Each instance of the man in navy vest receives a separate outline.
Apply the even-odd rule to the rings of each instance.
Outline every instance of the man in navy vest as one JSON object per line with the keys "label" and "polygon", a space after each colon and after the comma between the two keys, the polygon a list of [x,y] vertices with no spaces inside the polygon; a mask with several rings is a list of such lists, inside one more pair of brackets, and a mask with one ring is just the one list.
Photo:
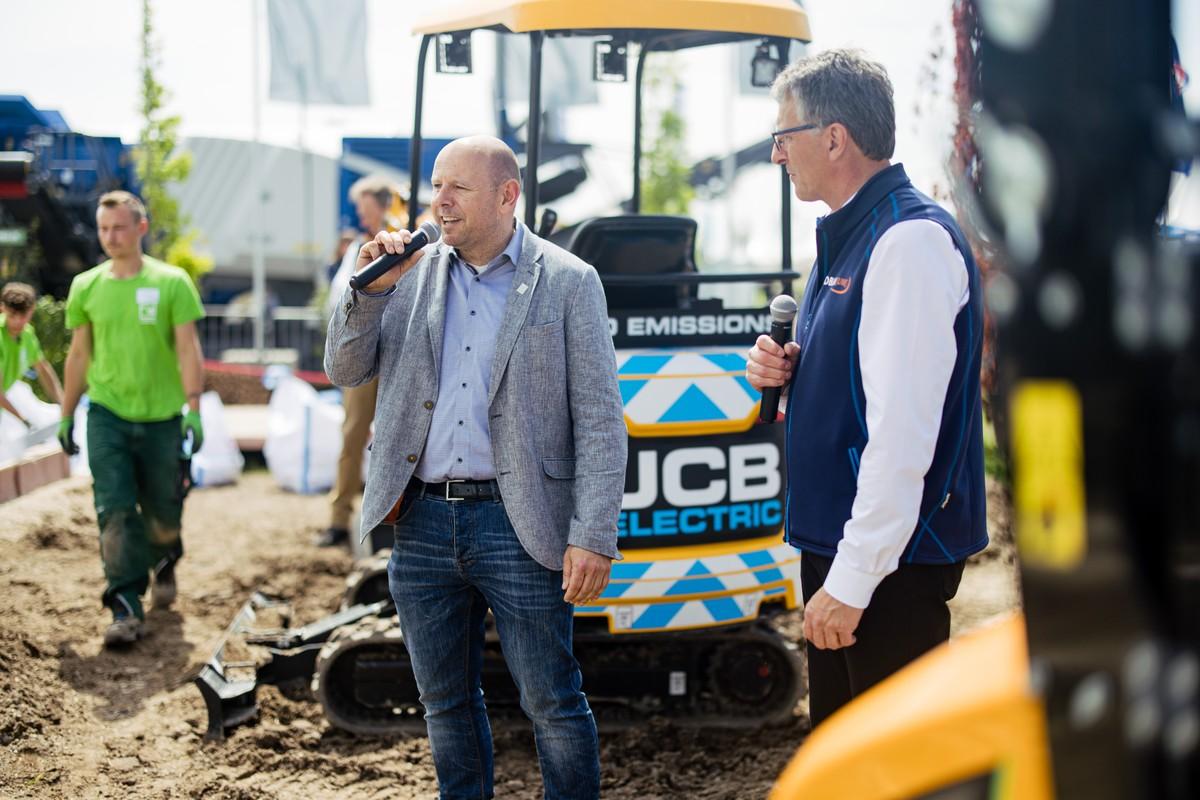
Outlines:
{"label": "man in navy vest", "polygon": [[800,201],[823,201],[832,211],[817,221],[817,256],[796,321],[795,341],[782,348],[763,335],[750,351],[746,377],[757,388],[785,386],[788,485],[785,527],[787,540],[801,551],[811,715],[814,726],[854,697],[950,637],[949,602],[957,591],[966,558],[987,546],[980,375],[983,312],[980,278],[968,244],[951,216],[912,186],[901,164],[890,164],[896,136],[892,87],[884,69],[856,51],[828,51],[787,67],[772,87],[779,109],[771,161],[785,167]]}

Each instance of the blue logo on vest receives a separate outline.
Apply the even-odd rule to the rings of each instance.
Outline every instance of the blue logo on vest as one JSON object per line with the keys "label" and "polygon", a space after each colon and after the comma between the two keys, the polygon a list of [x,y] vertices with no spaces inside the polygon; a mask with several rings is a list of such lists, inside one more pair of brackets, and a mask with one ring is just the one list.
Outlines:
{"label": "blue logo on vest", "polygon": [[835,294],[841,295],[847,293],[851,286],[851,279],[846,277],[828,276],[824,279],[823,286],[828,287]]}

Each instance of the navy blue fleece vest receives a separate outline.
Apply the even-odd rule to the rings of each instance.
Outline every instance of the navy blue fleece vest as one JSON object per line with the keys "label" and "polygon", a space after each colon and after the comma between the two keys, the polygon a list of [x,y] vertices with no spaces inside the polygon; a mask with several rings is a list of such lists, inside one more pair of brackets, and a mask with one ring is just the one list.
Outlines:
{"label": "navy blue fleece vest", "polygon": [[982,311],[980,278],[969,247],[951,215],[913,187],[899,163],[874,175],[847,205],[817,222],[818,256],[798,314],[797,339],[802,348],[787,403],[788,479],[787,538],[798,549],[833,557],[856,496],[858,462],[868,439],[857,339],[862,310],[862,289],[874,243],[895,223],[928,218],[945,228],[967,265],[970,297],[953,324],[958,353],[947,392],[933,461],[925,478],[918,522],[901,557],[901,563],[946,563],[958,561],[987,546],[986,501],[984,488],[980,372],[982,345]]}

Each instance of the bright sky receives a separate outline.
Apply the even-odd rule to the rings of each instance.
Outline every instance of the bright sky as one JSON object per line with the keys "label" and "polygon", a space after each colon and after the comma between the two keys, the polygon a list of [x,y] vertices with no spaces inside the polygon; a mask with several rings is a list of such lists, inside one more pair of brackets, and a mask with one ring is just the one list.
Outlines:
{"label": "bright sky", "polygon": [[[58,109],[75,129],[97,135],[114,134],[133,142],[138,132],[140,2],[136,0],[41,0],[34,2],[4,2],[5,46],[0,49],[0,93],[25,94],[38,107]],[[172,94],[171,109],[183,116],[183,134],[246,138],[252,134],[252,6],[244,0],[189,2],[157,0],[154,4],[155,24],[161,51],[160,79]],[[900,156],[910,163],[933,144],[920,137],[913,107],[931,102],[931,90],[946,91],[953,45],[950,28],[951,0],[809,0],[805,3],[815,36],[815,49],[849,45],[862,47],[886,65],[896,86]],[[416,38],[407,31],[412,18],[419,15],[417,2],[368,0],[368,70],[373,103],[369,108],[312,107],[307,113],[305,139],[313,150],[336,156],[342,135],[405,135],[410,127]],[[272,143],[295,146],[300,136],[301,111],[293,104],[266,101],[263,108],[263,136]],[[1200,36],[1179,36],[1185,62],[1195,75],[1188,99],[1200,99]],[[1175,0],[1180,30],[1200,30],[1200,4]],[[942,84],[931,84],[921,77],[931,64],[929,52],[940,45],[946,48]],[[261,80],[266,83],[266,50],[263,46]]]}
{"label": "bright sky", "polygon": [[[138,134],[140,3],[136,0],[40,0],[36,3],[10,2],[4,10],[5,28],[12,32],[0,50],[0,93],[24,94],[38,107],[58,109],[75,129],[95,135],[116,135],[133,142]],[[204,2],[154,2],[155,27],[163,64],[158,77],[171,93],[170,109],[183,116],[183,134],[249,139],[252,133],[252,4],[241,0],[208,0]],[[849,44],[863,47],[888,67],[898,91],[901,135],[906,133],[905,117],[912,109],[931,48],[940,43],[950,46],[949,29],[950,0],[917,0],[913,2],[812,0],[806,3],[818,49]],[[312,107],[307,112],[305,140],[316,151],[336,156],[342,135],[406,135],[411,124],[413,71],[417,39],[407,32],[417,3],[368,0],[368,71],[373,103],[369,108]],[[266,102],[263,107],[263,137],[274,144],[296,145],[302,114],[294,103]],[[261,81],[266,82],[265,14],[264,10]],[[481,121],[490,125],[490,102]]]}
{"label": "bright sky", "polygon": [[[117,135],[132,143],[138,136],[141,0],[39,0],[35,2],[4,2],[5,46],[0,49],[0,93],[25,94],[35,106],[59,110],[74,129],[95,135]],[[951,89],[953,66],[952,0],[809,0],[805,3],[815,38],[812,50],[843,46],[861,47],[886,66],[896,88],[897,153],[920,188],[933,192],[945,184],[944,165],[952,123]],[[156,0],[153,11],[162,64],[157,76],[170,92],[170,111],[181,114],[183,135],[252,138],[253,3],[242,0]],[[262,137],[267,142],[292,147],[302,141],[316,152],[336,157],[343,136],[407,136],[411,126],[417,38],[408,33],[412,19],[420,14],[417,2],[366,0],[370,30],[366,31],[371,107],[313,106],[304,115],[296,104],[265,101],[262,108]],[[711,125],[695,125],[688,131],[691,155],[698,157],[719,153],[728,140],[743,146],[770,130],[775,108],[769,100],[738,106],[737,114],[725,113],[709,92],[689,90],[684,101],[701,114],[712,108]],[[435,106],[427,109],[428,133],[453,135],[491,130],[491,96],[481,80],[472,88],[459,77],[437,76],[431,83]],[[1179,36],[1184,62],[1194,74],[1188,104],[1198,110],[1200,102],[1200,36]],[[1200,31],[1200,3],[1175,0],[1179,30]],[[267,72],[265,1],[257,0],[260,9],[260,80],[265,92]],[[608,126],[622,128],[627,106],[614,111]],[[798,226],[810,212],[799,211]]]}

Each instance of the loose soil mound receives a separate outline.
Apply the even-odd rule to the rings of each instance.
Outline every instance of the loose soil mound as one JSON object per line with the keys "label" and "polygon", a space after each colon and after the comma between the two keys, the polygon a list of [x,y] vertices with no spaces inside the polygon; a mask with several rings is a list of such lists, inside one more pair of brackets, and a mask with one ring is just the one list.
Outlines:
{"label": "loose soil mound", "polygon": [[[102,580],[89,479],[67,479],[0,507],[0,796],[19,798],[189,798],[255,800],[262,798],[423,798],[436,796],[436,785],[427,741],[422,737],[381,740],[348,735],[326,724],[316,703],[287,699],[270,686],[259,691],[261,721],[237,730],[222,744],[203,741],[206,720],[203,702],[190,681],[249,592],[260,587],[293,600],[297,622],[317,619],[337,607],[352,559],[343,552],[316,551],[308,541],[328,516],[324,498],[292,495],[277,489],[266,472],[247,474],[237,486],[194,491],[184,514],[186,557],[177,569],[181,595],[172,609],[149,612],[147,639],[125,652],[104,651],[99,644],[107,613],[99,607]],[[803,737],[807,726],[802,705],[790,726],[752,734],[685,730],[664,720],[601,739],[605,798],[762,798]],[[971,565],[956,603],[956,629],[975,626],[1012,608],[1016,598],[1012,561],[1001,493],[993,492],[994,529],[1003,545]],[[531,734],[507,730],[496,735],[498,796],[522,800],[540,797],[540,784]],[[786,636],[800,637],[799,613],[778,620]]]}

